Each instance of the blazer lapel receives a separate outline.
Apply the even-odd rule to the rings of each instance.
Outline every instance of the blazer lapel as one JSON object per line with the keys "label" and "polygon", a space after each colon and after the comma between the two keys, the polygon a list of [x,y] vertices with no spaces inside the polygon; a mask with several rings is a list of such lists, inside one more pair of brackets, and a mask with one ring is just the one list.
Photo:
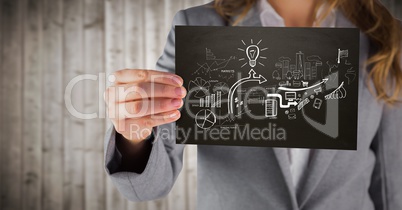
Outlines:
{"label": "blazer lapel", "polygon": [[314,152],[310,161],[309,168],[308,168],[305,181],[300,190],[297,194],[297,200],[299,205],[301,209],[306,203],[306,202],[316,188],[323,177],[325,173],[328,169],[334,157],[337,152],[336,150],[311,150]]}
{"label": "blazer lapel", "polygon": [[291,199],[293,208],[298,209],[297,204],[296,192],[293,184],[292,177],[290,170],[290,165],[288,151],[286,148],[272,148],[273,150],[281,170],[281,172],[284,177],[285,182],[290,198]]}

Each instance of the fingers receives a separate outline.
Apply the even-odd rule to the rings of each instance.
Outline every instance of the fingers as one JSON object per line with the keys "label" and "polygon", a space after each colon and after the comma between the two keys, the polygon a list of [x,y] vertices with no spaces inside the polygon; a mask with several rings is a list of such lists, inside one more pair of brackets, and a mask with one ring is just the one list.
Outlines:
{"label": "fingers", "polygon": [[132,101],[141,99],[146,98],[158,98],[162,97],[169,98],[183,98],[186,94],[186,90],[184,87],[180,87],[162,84],[156,83],[142,83],[137,85],[130,84],[126,84],[114,86],[109,87],[106,92],[106,99],[105,99],[107,103],[122,102]]}
{"label": "fingers", "polygon": [[115,79],[115,83],[117,84],[134,83],[141,83],[150,82],[163,84],[175,86],[179,87],[183,85],[183,79],[177,75],[170,73],[152,70],[132,69],[124,69],[126,70],[121,70],[114,72]]}
{"label": "fingers", "polygon": [[175,74],[151,70],[131,69],[117,71],[113,74],[114,78],[114,85],[108,88],[104,93],[105,100],[108,105],[108,116],[113,123],[117,131],[122,134],[125,138],[132,140],[142,140],[151,134],[152,128],[156,126],[176,121],[180,117],[180,113],[177,109],[181,108],[183,104],[182,98],[186,95],[186,91],[183,86],[183,79]]}
{"label": "fingers", "polygon": [[174,111],[165,112],[153,115],[148,115],[141,118],[127,119],[116,122],[115,127],[116,131],[123,135],[126,139],[135,140],[141,140],[146,138],[152,133],[152,128],[161,125],[173,122],[180,118],[180,112],[177,110],[172,110]]}
{"label": "fingers", "polygon": [[183,104],[182,99],[174,98],[173,99],[169,98],[152,98],[150,99],[146,99],[128,102],[115,104],[113,103],[108,106],[109,119],[118,119],[137,118],[142,117],[148,115],[161,113],[176,110],[180,108]]}

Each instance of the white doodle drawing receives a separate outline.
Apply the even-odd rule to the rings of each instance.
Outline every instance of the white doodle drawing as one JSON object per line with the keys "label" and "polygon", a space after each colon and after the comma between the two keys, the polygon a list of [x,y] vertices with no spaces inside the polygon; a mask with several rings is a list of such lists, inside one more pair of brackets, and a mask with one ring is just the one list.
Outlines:
{"label": "white doodle drawing", "polygon": [[288,119],[291,120],[295,120],[296,118],[296,114],[294,113],[292,113],[288,115]]}
{"label": "white doodle drawing", "polygon": [[[257,59],[261,58],[262,59],[267,59],[266,57],[262,56],[260,56],[260,52],[265,50],[269,48],[262,48],[261,50],[259,46],[258,46],[262,41],[263,40],[259,40],[256,45],[255,43],[254,45],[253,40],[252,38],[250,41],[251,44],[248,47],[247,45],[242,39],[241,41],[245,47],[246,46],[247,46],[245,49],[241,48],[236,48],[239,50],[245,52],[247,59],[248,57],[248,62],[245,62],[241,67],[242,68],[248,64],[246,63],[250,64],[248,65],[253,68],[254,67],[258,64],[262,66],[266,66],[263,63],[259,62],[257,62]],[[240,58],[239,61],[241,61],[245,60],[245,58]]]}
{"label": "white doodle drawing", "polygon": [[301,79],[299,78],[304,77],[303,71],[307,70],[305,69],[304,54],[303,52],[299,51],[300,52],[296,53],[296,63],[295,65],[296,69],[295,69],[293,74],[295,79]]}
{"label": "white doodle drawing", "polygon": [[202,98],[206,96],[208,94],[210,86],[210,83],[200,77],[197,77],[196,79],[189,82],[188,90],[194,91],[194,97],[198,98]]}
{"label": "white doodle drawing", "polygon": [[246,54],[249,60],[249,64],[251,67],[255,67],[256,65],[256,60],[258,59],[260,51],[259,47],[256,45],[251,45],[246,48]]}
{"label": "white doodle drawing", "polygon": [[322,60],[320,56],[316,55],[309,55],[311,56],[307,56],[307,60],[309,61],[313,61],[320,62]]}
{"label": "white doodle drawing", "polygon": [[261,84],[267,81],[266,78],[261,75],[259,75],[257,76],[256,72],[252,69],[248,72],[249,76],[245,78],[243,78],[239,80],[230,87],[228,94],[228,110],[229,114],[233,114],[233,96],[236,89],[242,84],[248,82],[255,81]]}
{"label": "white doodle drawing", "polygon": [[271,94],[267,94],[267,96],[268,98],[275,97],[279,99],[279,107],[282,108],[289,108],[291,106],[296,106],[297,104],[297,102],[295,101],[290,101],[286,104],[284,104],[284,101],[281,94],[275,93],[269,93]]}
{"label": "white doodle drawing", "polygon": [[273,71],[272,76],[272,78],[277,80],[281,80],[281,78],[279,74],[279,72],[280,71],[277,70]]}
{"label": "white doodle drawing", "polygon": [[[279,73],[282,77],[281,80],[292,80],[290,79],[298,80],[303,79],[306,83],[306,81],[313,80],[317,79],[317,76],[319,72],[319,68],[322,64],[321,58],[317,55],[313,55],[307,56],[307,59],[305,59],[306,55],[301,51],[300,51],[295,54],[295,61],[292,65],[291,62],[292,60],[288,57],[281,56],[275,64],[275,68],[278,69]],[[300,81],[296,81],[296,86],[299,86]]]}
{"label": "white doodle drawing", "polygon": [[281,81],[281,83],[280,81],[278,85],[282,87],[283,86],[291,86],[291,83],[288,81]]}
{"label": "white doodle drawing", "polygon": [[275,117],[277,116],[277,112],[278,108],[277,101],[273,99],[266,99],[265,102],[265,116],[268,117]]}
{"label": "white doodle drawing", "polygon": [[213,88],[213,91],[220,91],[222,95],[226,95],[228,93],[229,89],[228,85],[226,83],[222,82],[219,82],[215,84]]}
{"label": "white doodle drawing", "polygon": [[346,97],[347,93],[345,88],[343,87],[344,83],[343,81],[334,91],[329,94],[325,95],[325,99],[327,100],[332,99],[341,99]]}
{"label": "white doodle drawing", "polygon": [[220,78],[227,81],[234,77],[234,74],[224,75],[219,74],[218,77],[219,78]]}
{"label": "white doodle drawing", "polygon": [[314,89],[314,92],[317,94],[321,92],[322,92],[322,88],[321,87],[317,87],[319,88]]}
{"label": "white doodle drawing", "polygon": [[[206,47],[205,57],[207,62],[200,64],[201,63],[197,63],[198,67],[192,74],[203,74],[211,76],[210,73],[218,70],[223,69],[228,65],[230,61],[235,59],[235,56],[231,56],[227,59],[217,58],[214,54],[211,49],[207,48]],[[213,61],[212,63],[207,61]]]}
{"label": "white doodle drawing", "polygon": [[217,94],[216,103],[216,107],[220,108],[221,106],[221,102],[222,104],[221,99],[221,94],[222,92],[221,91],[217,91],[216,94]]}
{"label": "white doodle drawing", "polygon": [[323,78],[321,82],[308,87],[296,88],[294,88],[280,87],[277,89],[281,90],[288,91],[301,91],[310,89],[318,86],[327,82],[328,80],[328,78]]}
{"label": "white doodle drawing", "polygon": [[285,99],[291,101],[295,100],[296,98],[296,92],[286,92],[285,95]]}
{"label": "white doodle drawing", "polygon": [[337,63],[339,64],[341,60],[341,58],[348,57],[348,50],[342,50],[338,48],[338,52]]}
{"label": "white doodle drawing", "polygon": [[[333,72],[333,70],[338,68],[340,64],[332,64],[332,62],[328,61],[326,63],[328,67],[329,68],[327,74],[325,74],[330,76],[328,76],[330,81],[333,81],[338,80],[338,76],[337,72]],[[324,74],[324,71],[321,73]],[[333,74],[334,73],[336,74]]]}
{"label": "white doodle drawing", "polygon": [[204,129],[208,129],[212,127],[216,122],[216,117],[214,113],[210,110],[208,109],[205,109],[201,110],[196,114],[195,119],[196,125],[200,128]]}
{"label": "white doodle drawing", "polygon": [[[323,65],[322,64],[321,57],[317,55],[310,55],[312,56],[307,56],[307,60],[311,69],[307,70],[306,74],[305,79],[310,79],[315,80],[317,78],[319,67]],[[310,72],[307,71],[311,71],[310,74],[311,78],[308,78],[307,74]]]}
{"label": "white doodle drawing", "polygon": [[[189,82],[189,90],[196,88],[193,97],[197,98],[197,102],[196,106],[204,108],[196,114],[195,120],[198,127],[205,129],[215,126],[220,126],[221,122],[217,123],[216,115],[210,109],[219,113],[221,106],[225,107],[227,102],[229,120],[223,123],[235,121],[237,117],[251,111],[246,109],[249,104],[257,104],[261,105],[261,109],[265,109],[263,113],[256,112],[264,115],[268,118],[275,119],[282,113],[287,115],[289,120],[295,120],[298,110],[303,110],[310,101],[314,109],[321,109],[324,99],[320,93],[328,89],[322,86],[331,84],[336,90],[325,96],[325,100],[332,99],[340,99],[346,97],[346,90],[343,88],[344,82],[337,88],[338,82],[333,82],[338,76],[339,68],[343,67],[343,63],[348,64],[346,59],[340,60],[348,57],[348,50],[344,50],[338,49],[338,56],[329,61],[322,60],[320,56],[316,55],[306,55],[301,51],[296,51],[292,58],[281,56],[275,64],[275,68],[269,71],[273,80],[276,81],[272,91],[264,94],[258,93],[252,93],[250,98],[241,98],[245,93],[250,91],[253,92],[249,85],[241,86],[245,82],[257,82],[260,84],[267,82],[266,78],[258,73],[254,70],[257,65],[264,67],[269,63],[263,63],[263,59],[268,59],[260,54],[269,48],[263,48],[259,45],[262,41],[255,42],[251,38],[249,44],[242,40],[242,46],[237,49],[245,56],[238,58],[231,56],[227,59],[223,59],[213,53],[211,49],[205,47],[205,56],[206,62],[202,64],[197,63],[199,68],[194,72],[198,74],[202,73],[207,74],[221,69],[214,79],[206,80],[202,75]],[[238,67],[251,66],[247,76],[234,81],[234,85],[229,79],[234,79],[233,66],[228,65],[230,61],[235,59],[240,61]],[[345,74],[346,79],[345,85],[350,84],[356,79],[357,73],[350,64]],[[328,66],[328,73],[324,68],[322,65],[325,61]],[[268,87],[257,85],[259,87],[266,88]],[[336,74],[331,72],[336,70]],[[275,92],[279,90],[285,92]],[[253,105],[253,109],[257,107]],[[305,93],[305,98],[302,97]],[[224,99],[222,103],[222,96]]]}
{"label": "white doodle drawing", "polygon": [[215,60],[214,61],[214,62],[210,64],[206,63],[201,64],[197,63],[198,67],[199,66],[197,70],[195,70],[193,74],[198,74],[202,73],[205,74],[209,74],[210,72],[217,71],[221,69],[224,69],[228,64],[231,60],[235,59],[234,55],[233,57],[232,55],[229,59]]}
{"label": "white doodle drawing", "polygon": [[299,81],[293,81],[293,86],[296,87],[300,87],[301,86],[301,82]]}
{"label": "white doodle drawing", "polygon": [[346,74],[345,75],[345,76],[348,80],[348,85],[349,85],[355,80],[356,76],[356,71],[352,68],[354,67],[352,67],[348,69]]}
{"label": "white doodle drawing", "polygon": [[321,99],[317,98],[316,97],[313,103],[313,107],[316,109],[320,109],[323,101]]}
{"label": "white doodle drawing", "polygon": [[304,100],[299,103],[297,107],[298,109],[299,110],[300,110],[306,105],[310,102],[309,98],[305,98]]}
{"label": "white doodle drawing", "polygon": [[206,55],[206,60],[222,61],[226,60],[224,59],[218,59],[214,54],[211,49],[207,48],[206,49],[206,53],[205,57]]}

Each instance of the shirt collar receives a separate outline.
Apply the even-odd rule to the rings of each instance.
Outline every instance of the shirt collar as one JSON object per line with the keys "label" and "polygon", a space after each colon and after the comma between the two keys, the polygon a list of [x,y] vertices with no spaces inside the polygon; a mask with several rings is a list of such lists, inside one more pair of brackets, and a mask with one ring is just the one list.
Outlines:
{"label": "shirt collar", "polygon": [[[267,0],[258,0],[257,3],[257,9],[259,12],[262,26],[284,27],[285,25],[283,18],[279,15],[273,7],[269,4]],[[335,27],[336,23],[336,13],[334,8],[333,10],[331,10],[330,14],[326,16],[322,22],[321,21],[320,27]],[[320,6],[320,7],[317,12],[316,18],[317,17],[319,17],[322,12],[324,12],[328,5],[325,3]]]}

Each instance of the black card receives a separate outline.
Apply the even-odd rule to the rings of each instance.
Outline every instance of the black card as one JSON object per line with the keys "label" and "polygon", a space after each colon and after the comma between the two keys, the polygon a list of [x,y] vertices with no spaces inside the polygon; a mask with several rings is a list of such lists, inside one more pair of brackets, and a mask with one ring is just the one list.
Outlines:
{"label": "black card", "polygon": [[176,26],[176,73],[184,79],[184,86],[188,91],[181,113],[181,117],[176,124],[176,142],[182,144],[255,146],[274,147],[340,149],[356,150],[357,142],[357,123],[359,60],[359,30],[352,28],[295,28],[273,27],[216,27],[194,26]]}

